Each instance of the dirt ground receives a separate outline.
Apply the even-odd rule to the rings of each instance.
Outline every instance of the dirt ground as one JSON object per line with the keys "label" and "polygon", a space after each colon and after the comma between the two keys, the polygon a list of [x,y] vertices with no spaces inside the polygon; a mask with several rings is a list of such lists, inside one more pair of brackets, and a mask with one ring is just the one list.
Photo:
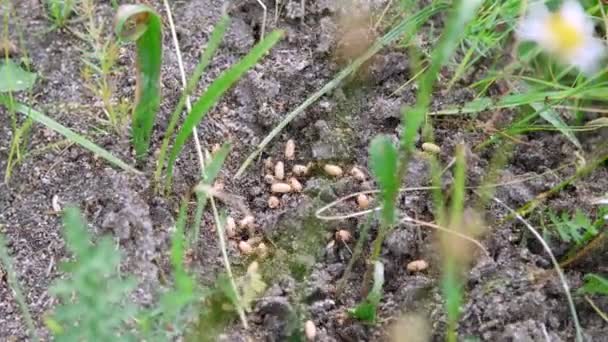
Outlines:
{"label": "dirt ground", "polygon": [[[292,332],[294,314],[299,326],[309,318],[317,325],[317,341],[357,341],[386,340],[392,323],[403,317],[426,316],[432,340],[442,340],[447,326],[439,284],[440,258],[433,232],[413,225],[400,225],[387,237],[381,257],[386,269],[385,291],[376,325],[366,325],[346,317],[345,312],[361,299],[365,259],[358,260],[343,292],[337,294],[335,284],[342,276],[351,255],[342,243],[329,245],[337,228],[350,231],[355,242],[364,220],[351,219],[326,223],[315,219],[314,212],[323,205],[349,193],[374,188],[373,182],[359,182],[350,176],[333,180],[316,171],[302,180],[304,192],[282,196],[280,208],[268,209],[269,189],[264,180],[264,158],[281,159],[286,140],[296,140],[296,161],[287,161],[288,171],[294,163],[333,163],[348,169],[355,165],[367,171],[367,149],[372,138],[381,132],[397,137],[401,105],[415,102],[413,84],[394,94],[394,90],[411,77],[407,51],[398,47],[384,49],[373,59],[363,80],[352,80],[321,99],[287,127],[239,181],[232,177],[253,147],[290,111],[330,80],[341,69],[333,54],[337,41],[336,2],[328,0],[308,1],[304,22],[298,1],[288,1],[276,24],[271,10],[267,31],[276,27],[285,30],[287,36],[233,89],[199,126],[199,137],[206,147],[229,140],[234,147],[220,176],[228,192],[242,197],[256,219],[258,235],[273,243],[266,273],[270,285],[248,316],[253,326],[245,332],[236,321],[222,334],[225,341],[263,340],[284,342]],[[30,155],[16,168],[9,184],[0,183],[0,231],[4,234],[29,307],[41,335],[48,338],[42,319],[55,305],[47,290],[54,279],[61,276],[58,265],[69,257],[61,233],[60,217],[51,209],[54,195],[63,207],[72,203],[82,209],[94,234],[113,234],[123,255],[123,271],[135,275],[140,285],[131,298],[141,305],[151,305],[162,286],[161,277],[168,269],[169,237],[181,196],[190,193],[199,176],[196,154],[189,145],[179,158],[173,192],[168,198],[154,195],[151,186],[154,158],[140,168],[145,174],[138,177],[114,168],[78,146],[63,146]],[[481,240],[490,257],[478,253],[467,275],[466,292],[459,327],[460,337],[486,341],[573,341],[574,329],[563,292],[547,255],[519,222],[502,220],[508,213],[498,205],[489,205],[483,215],[489,229]],[[101,105],[82,85],[80,51],[84,43],[67,31],[48,31],[49,24],[38,1],[17,1],[19,26],[24,29],[25,47],[39,76],[31,105],[78,132],[92,136],[96,143],[134,165],[128,137],[100,129]],[[501,171],[499,183],[525,178],[532,180],[499,187],[496,196],[515,209],[573,173],[574,166],[548,172],[576,160],[573,146],[558,133],[545,132],[521,136],[507,165]],[[218,0],[172,1],[186,71],[192,71],[224,4]],[[232,23],[226,37],[203,80],[200,89],[247,52],[259,38],[262,11],[253,1],[237,1],[231,8]],[[435,134],[444,164],[450,162],[457,142],[473,147],[489,136],[478,124],[494,113],[484,113],[477,118],[455,117],[437,119]],[[223,269],[211,215],[205,215],[199,246],[195,246],[191,269],[202,285],[211,285]],[[602,167],[545,203],[555,210],[579,208],[594,212],[588,200],[608,189],[608,171]],[[164,34],[163,99],[152,142],[157,149],[169,116],[180,94],[180,78],[170,36]],[[25,324],[5,277],[0,280],[0,341],[26,340]],[[607,341],[608,327],[582,297],[574,298],[588,340]],[[135,86],[132,45],[121,49],[117,81],[118,97],[132,97]],[[400,208],[410,216],[431,221],[431,194],[421,191],[400,196]],[[571,288],[578,289],[586,272],[608,271],[600,262],[608,257],[608,249],[566,270]],[[474,77],[446,92],[439,81],[434,108],[465,102],[473,94],[467,88]],[[468,184],[478,185],[488,166],[494,150],[468,154]],[[0,111],[0,175],[3,179],[11,137],[8,115],[3,107]],[[409,187],[429,184],[429,164],[422,158],[412,160],[405,183]],[[34,150],[62,140],[61,136],[36,124],[28,148]],[[229,254],[237,267],[248,263],[238,252],[237,241],[251,237],[244,231],[230,243]],[[431,267],[423,273],[410,273],[404,267],[409,261],[426,259]],[[596,134],[579,136],[588,152],[601,137]],[[113,10],[103,2],[98,14],[110,18]],[[413,334],[422,333],[424,328],[408,322]],[[597,304],[608,312],[608,300],[597,298]],[[342,213],[356,210],[354,203],[340,207]],[[226,208],[237,220],[243,216],[236,208]],[[371,1],[373,10],[382,8],[386,1]],[[281,266],[281,254],[293,264]],[[555,240],[552,245],[560,256],[560,244]],[[500,115],[507,120],[514,114],[506,111]],[[469,193],[471,204],[476,195]]]}

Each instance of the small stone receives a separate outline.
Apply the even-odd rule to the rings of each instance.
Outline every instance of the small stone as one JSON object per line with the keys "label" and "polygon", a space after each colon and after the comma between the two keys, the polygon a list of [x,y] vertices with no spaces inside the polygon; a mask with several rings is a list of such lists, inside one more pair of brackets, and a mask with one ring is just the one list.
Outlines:
{"label": "small stone", "polygon": [[295,178],[293,177],[292,176],[289,180],[289,184],[294,192],[301,192],[303,188],[302,184]]}
{"label": "small stone", "polygon": [[239,227],[242,228],[249,228],[253,227],[255,220],[255,219],[252,215],[248,215],[240,221],[239,222]]}
{"label": "small stone", "polygon": [[15,44],[9,40],[7,39],[0,39],[0,55],[4,57],[7,53],[9,57],[18,55],[19,54],[19,50]]}
{"label": "small stone", "polygon": [[305,323],[304,329],[305,331],[305,335],[308,341],[314,341],[317,333],[316,331],[316,327],[313,321],[311,320],[307,320]]}
{"label": "small stone", "polygon": [[254,250],[250,244],[246,241],[240,241],[238,246],[241,253],[245,255],[249,255],[253,253]]}
{"label": "small stone", "polygon": [[437,154],[441,152],[441,148],[437,145],[433,143],[427,142],[425,143],[423,143],[422,146],[423,151],[430,153]]}
{"label": "small stone", "polygon": [[226,217],[225,230],[226,235],[228,238],[232,238],[236,236],[236,223],[233,217],[231,216]]}
{"label": "small stone", "polygon": [[273,170],[274,166],[274,163],[271,157],[264,159],[264,167],[268,170]]}
{"label": "small stone", "polygon": [[225,186],[225,184],[221,181],[219,180],[215,182],[213,186],[213,190],[218,192],[222,192],[224,190]]}
{"label": "small stone", "polygon": [[186,250],[184,256],[184,263],[186,267],[190,267],[192,264],[194,260],[195,256],[194,250],[190,248]]}
{"label": "small stone", "polygon": [[335,177],[339,177],[343,175],[343,171],[341,167],[334,165],[330,164],[326,164],[323,169],[329,175]]}
{"label": "small stone", "polygon": [[288,160],[294,160],[295,158],[295,151],[296,145],[295,147],[295,142],[293,139],[289,139],[286,144],[285,149],[285,158]]}
{"label": "small stone", "polygon": [[336,231],[335,236],[336,240],[343,242],[348,242],[352,237],[351,233],[348,231],[343,229]]}
{"label": "small stone", "polygon": [[270,196],[268,200],[268,207],[272,209],[278,208],[280,205],[280,201],[278,197],[274,196]]}
{"label": "small stone", "polygon": [[268,256],[268,247],[262,242],[256,247],[255,251],[259,258],[264,259]]}
{"label": "small stone", "polygon": [[350,175],[357,180],[362,182],[366,180],[366,176],[365,173],[358,168],[357,167],[353,167],[350,172]]}
{"label": "small stone", "polygon": [[309,169],[307,166],[298,164],[293,166],[292,171],[295,176],[304,176],[308,174]]}
{"label": "small stone", "polygon": [[58,195],[54,194],[51,200],[51,204],[52,208],[55,213],[60,213],[62,210],[61,206],[59,203],[59,199]]}
{"label": "small stone", "polygon": [[365,194],[359,194],[356,199],[359,209],[365,210],[365,209],[369,208],[370,201],[367,195]]}
{"label": "small stone", "polygon": [[292,187],[288,184],[284,183],[275,183],[271,185],[271,191],[274,193],[288,193],[292,191]]}
{"label": "small stone", "polygon": [[211,148],[211,153],[214,154],[218,152],[219,151],[221,147],[219,143],[215,143],[217,144],[213,144]]}
{"label": "small stone", "polygon": [[275,178],[279,180],[283,180],[285,176],[284,165],[285,164],[281,161],[280,161],[276,163],[274,167],[274,174]]}
{"label": "small stone", "polygon": [[420,259],[421,260],[416,260],[409,263],[408,263],[406,267],[409,272],[413,272],[414,273],[423,271],[427,269],[429,265],[427,264],[429,263],[424,260]]}
{"label": "small stone", "polygon": [[266,174],[264,177],[264,181],[268,184],[272,184],[276,181],[274,176],[270,174]]}

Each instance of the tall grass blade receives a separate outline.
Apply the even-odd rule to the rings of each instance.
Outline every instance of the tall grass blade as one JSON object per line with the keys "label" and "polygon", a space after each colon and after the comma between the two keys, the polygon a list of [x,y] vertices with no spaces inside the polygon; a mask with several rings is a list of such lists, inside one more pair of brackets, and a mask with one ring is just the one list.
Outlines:
{"label": "tall grass blade", "polygon": [[437,46],[432,53],[430,65],[425,73],[422,77],[417,94],[417,102],[413,108],[404,110],[402,120],[404,128],[401,139],[400,147],[403,161],[400,166],[399,174],[403,176],[407,166],[407,159],[409,156],[409,152],[413,147],[413,143],[418,130],[426,117],[431,100],[434,84],[441,68],[447,61],[457,48],[458,44],[468,22],[475,14],[477,9],[482,2],[481,0],[462,0],[456,3],[454,12],[450,17]]}
{"label": "tall grass blade", "polygon": [[156,115],[159,109],[161,93],[160,88],[160,80],[162,57],[162,24],[159,15],[150,7],[143,5],[122,5],[118,10],[115,20],[115,32],[122,41],[135,41],[137,54],[136,67],[136,90],[132,121],[132,138],[137,157],[140,161],[147,153]]}
{"label": "tall grass blade", "polygon": [[169,146],[170,140],[174,132],[180,116],[186,104],[188,98],[192,93],[196,87],[204,71],[209,64],[212,58],[219,47],[224,36],[230,20],[228,16],[223,16],[214,28],[206,47],[201,56],[200,60],[188,81],[188,83],[171,115],[169,123],[164,135],[163,141],[157,161],[157,168],[155,174],[155,180],[157,184],[160,183],[161,172],[165,165],[166,153]]}
{"label": "tall grass blade", "polygon": [[391,139],[387,136],[381,136],[374,137],[371,143],[369,155],[370,167],[380,187],[382,202],[382,216],[383,226],[387,227],[394,224],[396,217],[395,199],[399,190],[400,181],[397,174],[398,164],[398,152]]}
{"label": "tall grass blade", "polygon": [[[123,169],[123,170],[137,174],[140,174],[140,172],[116,157],[109,152],[82,136],[42,113],[37,111],[32,108],[20,103],[14,103],[14,108],[16,111],[28,116],[35,121],[63,135],[70,141],[83,147],[106,160],[112,164]],[[6,97],[0,96],[0,104],[7,106],[10,104]]]}
{"label": "tall grass blade", "polygon": [[250,69],[284,36],[282,31],[277,30],[273,32],[252,48],[248,54],[235,65],[223,73],[209,86],[207,90],[194,104],[192,110],[188,115],[183,124],[178,132],[168,158],[166,179],[165,184],[167,189],[171,187],[174,164],[186,141],[192,133],[192,129],[204,118],[207,113],[219,100],[222,95],[229,89]]}

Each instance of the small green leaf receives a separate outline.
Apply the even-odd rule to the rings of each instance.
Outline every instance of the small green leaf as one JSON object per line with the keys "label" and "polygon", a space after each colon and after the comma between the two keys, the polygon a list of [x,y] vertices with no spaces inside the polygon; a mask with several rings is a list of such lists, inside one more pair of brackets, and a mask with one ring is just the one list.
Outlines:
{"label": "small green leaf", "polygon": [[384,266],[380,261],[376,261],[374,265],[374,273],[373,286],[366,299],[354,308],[348,311],[351,316],[359,320],[371,323],[375,323],[377,309],[382,297],[382,290],[384,282]]}
{"label": "small green leaf", "polygon": [[4,63],[0,64],[0,92],[14,92],[26,90],[32,88],[36,80],[37,76],[36,74],[27,71],[23,69],[16,63],[11,60],[8,60]]}
{"label": "small green leaf", "polygon": [[377,136],[372,141],[370,147],[370,167],[380,187],[382,200],[382,216],[384,221],[387,226],[393,224],[395,220],[395,206],[396,196],[399,190],[398,167],[398,151],[388,136]]}
{"label": "small green leaf", "polygon": [[578,292],[582,294],[593,294],[608,295],[608,279],[596,274],[588,274],[584,277],[585,283],[582,288],[580,288]]}

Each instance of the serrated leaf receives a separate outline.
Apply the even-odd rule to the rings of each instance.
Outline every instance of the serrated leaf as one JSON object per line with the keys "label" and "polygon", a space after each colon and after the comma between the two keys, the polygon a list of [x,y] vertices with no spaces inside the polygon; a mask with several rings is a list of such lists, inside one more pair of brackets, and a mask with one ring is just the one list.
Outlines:
{"label": "serrated leaf", "polygon": [[26,90],[32,88],[36,80],[37,76],[35,73],[32,73],[25,70],[11,60],[8,60],[4,63],[0,64],[0,92],[14,92]]}
{"label": "serrated leaf", "polygon": [[388,136],[381,135],[374,138],[370,145],[370,165],[372,172],[376,179],[380,187],[382,200],[382,216],[385,224],[392,225],[395,220],[395,202],[399,187],[398,170],[398,152],[392,141]]}

